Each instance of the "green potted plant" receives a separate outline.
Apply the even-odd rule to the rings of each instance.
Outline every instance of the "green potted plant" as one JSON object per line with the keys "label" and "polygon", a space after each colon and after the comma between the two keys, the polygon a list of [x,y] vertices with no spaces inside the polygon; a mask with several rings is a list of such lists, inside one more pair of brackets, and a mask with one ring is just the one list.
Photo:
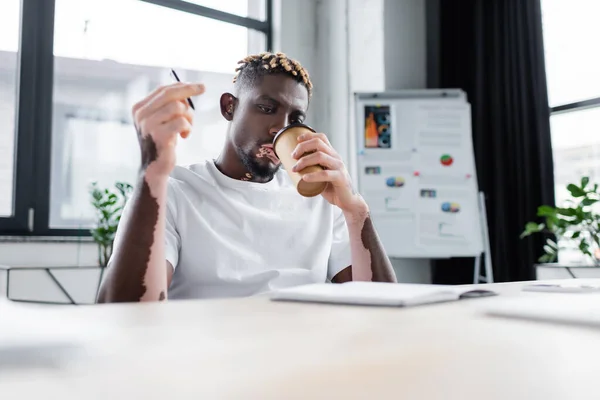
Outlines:
{"label": "green potted plant", "polygon": [[113,244],[118,225],[120,220],[122,211],[132,191],[132,185],[122,182],[116,182],[114,186],[116,190],[112,190],[107,188],[103,189],[99,188],[97,182],[93,182],[90,187],[89,192],[91,196],[91,204],[95,208],[97,219],[95,227],[90,230],[92,236],[98,247],[98,262],[100,267],[106,267],[112,253]]}
{"label": "green potted plant", "polygon": [[575,245],[584,256],[595,264],[600,266],[600,215],[597,211],[596,203],[600,202],[599,184],[590,184],[588,177],[582,177],[580,184],[568,184],[566,188],[573,198],[568,200],[560,207],[554,207],[546,205],[540,206],[537,211],[537,216],[543,218],[543,222],[528,222],[520,237],[522,238],[539,233],[551,234],[557,241],[549,238],[544,247],[544,253],[538,260],[543,263],[551,263],[557,260],[559,250]]}

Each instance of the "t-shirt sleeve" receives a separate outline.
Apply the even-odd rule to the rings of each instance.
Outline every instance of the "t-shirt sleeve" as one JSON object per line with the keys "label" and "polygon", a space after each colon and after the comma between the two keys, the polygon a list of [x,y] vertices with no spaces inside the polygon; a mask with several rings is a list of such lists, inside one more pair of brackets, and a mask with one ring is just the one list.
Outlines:
{"label": "t-shirt sleeve", "polygon": [[[176,198],[172,182],[169,182],[168,188],[167,201],[165,240],[165,258],[176,268],[178,261],[181,242],[176,223],[177,215]],[[121,246],[123,229],[122,229],[129,219],[132,211],[132,202],[128,200],[122,212],[120,221],[117,230],[113,246],[113,255],[116,254],[117,249]],[[108,265],[110,267],[112,255]]]}
{"label": "t-shirt sleeve", "polygon": [[337,207],[334,206],[333,226],[333,230],[331,250],[328,265],[328,279],[330,280],[344,269],[352,264],[349,234],[345,218],[341,210]]}

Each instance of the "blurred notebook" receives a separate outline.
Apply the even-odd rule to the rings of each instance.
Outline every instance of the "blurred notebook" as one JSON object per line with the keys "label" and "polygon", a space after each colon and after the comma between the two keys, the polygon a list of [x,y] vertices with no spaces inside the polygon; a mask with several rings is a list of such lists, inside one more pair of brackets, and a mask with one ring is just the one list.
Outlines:
{"label": "blurred notebook", "polygon": [[546,283],[532,284],[524,286],[522,291],[539,292],[566,293],[591,293],[595,292],[600,293],[600,285],[593,285],[576,282],[574,283],[569,282],[565,283]]}
{"label": "blurred notebook", "polygon": [[580,325],[600,328],[600,294],[594,294],[590,293],[574,296],[570,294],[562,294],[558,293],[551,295],[544,295],[539,297],[513,298],[505,299],[482,306],[482,311],[488,315],[500,317],[530,320],[573,325]]}
{"label": "blurred notebook", "polygon": [[497,294],[493,291],[466,287],[445,285],[401,284],[374,282],[348,282],[341,284],[333,284],[327,283],[306,285],[278,290],[270,293],[270,299],[278,300],[363,305],[390,306],[404,307],[432,303],[451,301],[467,298],[491,296]]}

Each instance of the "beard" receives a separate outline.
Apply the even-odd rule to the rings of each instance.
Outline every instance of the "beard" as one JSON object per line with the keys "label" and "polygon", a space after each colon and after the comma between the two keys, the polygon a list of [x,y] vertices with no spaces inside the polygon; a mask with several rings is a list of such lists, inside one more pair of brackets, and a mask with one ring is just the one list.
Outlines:
{"label": "beard", "polygon": [[255,155],[253,150],[248,151],[244,151],[244,149],[238,148],[236,149],[242,163],[251,175],[253,180],[263,181],[265,182],[271,180],[279,169],[281,164],[276,165],[269,161],[268,158],[262,158],[258,159]]}

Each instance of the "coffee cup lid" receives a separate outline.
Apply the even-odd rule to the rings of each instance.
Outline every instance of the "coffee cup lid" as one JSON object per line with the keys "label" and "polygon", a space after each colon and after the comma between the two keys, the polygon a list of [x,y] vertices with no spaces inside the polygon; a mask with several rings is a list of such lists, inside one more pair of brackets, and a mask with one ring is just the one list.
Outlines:
{"label": "coffee cup lid", "polygon": [[[280,135],[289,129],[296,127],[303,127],[313,132],[317,132],[313,128],[305,124],[301,123],[293,123],[284,127],[280,130],[277,133],[274,137],[273,141],[273,145],[275,145],[275,143]],[[273,150],[276,154],[274,147]]]}

